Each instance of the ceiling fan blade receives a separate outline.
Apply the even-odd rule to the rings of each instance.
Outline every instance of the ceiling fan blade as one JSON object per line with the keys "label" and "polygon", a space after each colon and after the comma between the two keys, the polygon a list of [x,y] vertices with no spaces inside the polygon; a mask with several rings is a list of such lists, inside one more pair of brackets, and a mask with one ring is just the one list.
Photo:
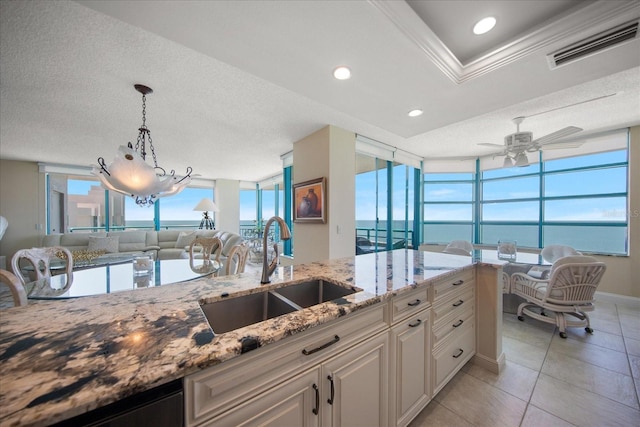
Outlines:
{"label": "ceiling fan blade", "polygon": [[573,141],[571,142],[561,142],[545,144],[543,148],[545,150],[561,149],[576,148],[581,146],[582,142]]}
{"label": "ceiling fan blade", "polygon": [[570,126],[557,131],[532,141],[532,143],[538,146],[541,146],[552,142],[563,137],[571,135],[578,132],[582,131],[584,129],[573,126]]}
{"label": "ceiling fan blade", "polygon": [[489,146],[494,147],[498,147],[502,148],[505,146],[501,144],[485,143],[478,143],[477,145]]}

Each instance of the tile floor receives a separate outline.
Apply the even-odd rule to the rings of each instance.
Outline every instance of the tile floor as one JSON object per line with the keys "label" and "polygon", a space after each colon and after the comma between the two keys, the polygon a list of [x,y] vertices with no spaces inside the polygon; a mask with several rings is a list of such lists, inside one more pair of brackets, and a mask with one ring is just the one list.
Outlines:
{"label": "tile floor", "polygon": [[492,426],[537,427],[564,426],[623,427],[640,426],[640,309],[598,301],[595,311],[590,314],[594,335],[586,334],[583,328],[569,328],[567,339],[560,339],[555,326],[526,317],[521,323],[514,314],[503,314],[503,348],[506,358],[506,367],[499,376],[468,363],[413,421],[409,427],[468,426]]}

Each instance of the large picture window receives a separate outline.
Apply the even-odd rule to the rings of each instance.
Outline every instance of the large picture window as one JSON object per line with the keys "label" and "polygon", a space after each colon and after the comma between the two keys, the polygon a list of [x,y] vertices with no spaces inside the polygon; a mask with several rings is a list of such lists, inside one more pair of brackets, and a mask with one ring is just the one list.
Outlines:
{"label": "large picture window", "polygon": [[[484,170],[477,164],[475,174],[446,173],[424,173],[424,243],[444,244],[452,240],[469,240],[476,244],[496,245],[499,239],[515,240],[522,247],[540,248],[552,244],[565,244],[587,253],[628,254],[628,133],[624,130],[583,142],[585,146],[572,155],[556,154],[565,150],[554,150],[553,154],[537,153],[538,159],[525,167],[499,168]],[[478,180],[477,203],[472,202],[473,184]]]}

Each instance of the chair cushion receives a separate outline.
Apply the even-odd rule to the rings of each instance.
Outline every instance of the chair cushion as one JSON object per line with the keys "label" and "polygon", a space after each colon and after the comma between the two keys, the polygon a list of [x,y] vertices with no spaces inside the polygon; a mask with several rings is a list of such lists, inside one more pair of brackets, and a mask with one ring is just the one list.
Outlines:
{"label": "chair cushion", "polygon": [[107,253],[115,253],[119,252],[119,237],[115,236],[107,237],[101,237],[89,236],[89,240],[88,251],[92,252],[95,251],[104,251]]}

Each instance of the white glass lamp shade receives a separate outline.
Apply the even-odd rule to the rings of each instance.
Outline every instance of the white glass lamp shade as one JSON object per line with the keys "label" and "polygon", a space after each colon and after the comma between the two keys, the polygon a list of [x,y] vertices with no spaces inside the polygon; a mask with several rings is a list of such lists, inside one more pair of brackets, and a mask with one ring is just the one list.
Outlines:
{"label": "white glass lamp shade", "polygon": [[153,198],[162,197],[176,194],[183,190],[190,182],[190,176],[182,179],[173,175],[162,176],[158,175],[155,168],[146,163],[136,151],[126,146],[121,145],[112,163],[107,167],[109,174],[105,173],[98,165],[93,167],[92,174],[98,177],[105,188],[122,194],[135,196],[144,199],[153,196]]}
{"label": "white glass lamp shade", "polygon": [[216,205],[212,200],[207,198],[203,198],[196,206],[193,210],[195,211],[199,211],[208,212],[206,211],[218,212],[219,210]]}
{"label": "white glass lamp shade", "polygon": [[513,167],[513,162],[511,158],[507,156],[506,156],[504,160],[503,167],[504,168],[509,168]]}
{"label": "white glass lamp shade", "polygon": [[527,155],[523,152],[516,154],[515,162],[515,166],[520,167],[528,166],[529,164]]}

